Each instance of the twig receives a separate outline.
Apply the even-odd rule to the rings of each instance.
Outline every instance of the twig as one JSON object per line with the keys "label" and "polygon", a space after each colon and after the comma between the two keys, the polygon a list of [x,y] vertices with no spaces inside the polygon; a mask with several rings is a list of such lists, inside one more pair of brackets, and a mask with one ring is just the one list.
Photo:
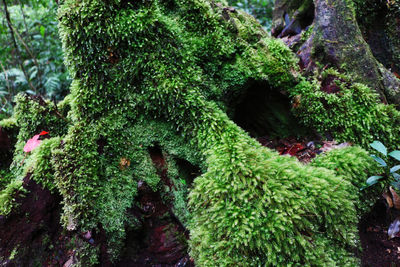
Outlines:
{"label": "twig", "polygon": [[[27,34],[29,35],[29,32],[28,27],[26,22],[26,18],[23,8],[24,8],[24,4],[20,2],[22,1],[19,0],[17,1],[20,7],[21,13],[22,15],[25,28]],[[30,37],[32,41],[32,36],[30,36]]]}
{"label": "twig", "polygon": [[[27,44],[26,44],[16,28],[11,25],[11,27],[14,32],[20,41],[23,45],[28,54],[30,55],[33,60],[36,67],[37,67],[37,71],[39,79],[39,85],[42,85],[42,79],[40,70],[39,65],[36,58],[32,52],[29,48]],[[37,94],[36,90],[35,91]]]}

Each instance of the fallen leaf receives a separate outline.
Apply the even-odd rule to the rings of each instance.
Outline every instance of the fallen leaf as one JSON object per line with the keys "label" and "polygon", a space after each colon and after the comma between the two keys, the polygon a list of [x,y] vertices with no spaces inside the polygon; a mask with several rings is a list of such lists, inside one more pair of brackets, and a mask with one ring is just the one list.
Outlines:
{"label": "fallen leaf", "polygon": [[123,170],[130,166],[130,160],[126,158],[122,157],[120,160],[119,166],[121,170]]}
{"label": "fallen leaf", "polygon": [[389,208],[392,208],[393,206],[393,202],[391,196],[387,193],[389,192],[385,192],[381,195],[384,197]]}
{"label": "fallen leaf", "polygon": [[323,145],[320,149],[320,151],[325,152],[329,152],[331,150],[335,149],[339,149],[351,146],[351,143],[346,142],[339,144],[338,145],[336,141],[323,141]]}
{"label": "fallen leaf", "polygon": [[40,135],[39,134],[32,137],[32,138],[28,140],[24,147],[24,152],[28,153],[35,149],[36,147],[40,145],[41,141],[39,138]]}
{"label": "fallen leaf", "polygon": [[400,198],[396,192],[393,188],[393,187],[390,186],[389,189],[391,193],[393,201],[393,203],[394,207],[398,210],[400,210]]}
{"label": "fallen leaf", "polygon": [[388,231],[389,239],[391,239],[397,236],[398,236],[398,234],[400,230],[400,220],[398,216],[391,224],[389,227]]}

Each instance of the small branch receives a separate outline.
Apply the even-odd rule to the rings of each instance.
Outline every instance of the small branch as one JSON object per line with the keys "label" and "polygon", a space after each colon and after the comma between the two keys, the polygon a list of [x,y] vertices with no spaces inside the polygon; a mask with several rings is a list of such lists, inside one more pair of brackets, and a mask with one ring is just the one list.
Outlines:
{"label": "small branch", "polygon": [[[35,65],[37,68],[39,80],[39,85],[42,85],[42,81],[41,74],[40,70],[39,65],[36,58],[32,52],[29,48],[27,44],[26,44],[16,28],[11,25],[11,27],[14,32],[20,41],[23,45],[26,51],[30,56],[33,60]],[[36,93],[36,90],[35,91]]]}
{"label": "small branch", "polygon": [[[21,13],[23,18],[23,22],[25,27],[26,34],[28,34],[29,36],[29,32],[28,27],[26,22],[26,18],[23,8],[24,8],[24,4],[19,0],[17,1],[20,7]],[[32,40],[32,38],[30,35],[31,38]]]}

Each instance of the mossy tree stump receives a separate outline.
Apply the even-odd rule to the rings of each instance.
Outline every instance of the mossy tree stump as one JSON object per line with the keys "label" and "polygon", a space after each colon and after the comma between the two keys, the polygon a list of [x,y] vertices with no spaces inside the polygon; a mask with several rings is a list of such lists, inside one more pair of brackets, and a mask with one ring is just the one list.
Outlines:
{"label": "mossy tree stump", "polygon": [[[27,177],[62,198],[61,223],[72,251],[68,262],[86,266],[98,264],[117,264],[126,253],[141,254],[140,234],[150,229],[160,234],[153,240],[184,240],[190,231],[189,250],[197,266],[287,266],[291,265],[352,266],[359,263],[353,252],[358,247],[357,228],[358,216],[365,207],[359,196],[359,188],[374,166],[366,151],[356,146],[323,155],[307,166],[263,147],[232,120],[238,104],[253,84],[264,85],[265,89],[283,94],[290,99],[300,99],[293,112],[303,124],[323,134],[328,131],[339,140],[352,141],[363,146],[383,134],[389,146],[398,138],[399,113],[393,106],[381,104],[376,93],[333,69],[325,70],[320,77],[335,77],[340,94],[325,92],[318,77],[305,79],[301,74],[296,56],[283,42],[269,36],[251,16],[220,3],[201,0],[102,1],[98,0],[65,0],[59,8],[60,29],[67,65],[74,80],[69,95],[60,105],[19,95],[15,118],[0,125],[19,132],[11,168],[13,179],[0,194],[1,208],[5,222],[19,211],[12,198],[23,190]],[[44,140],[32,153],[25,155],[22,149],[26,140],[42,130],[49,130],[51,138]],[[36,250],[28,245],[22,248],[15,244],[15,249],[2,251],[2,256],[15,262]],[[154,256],[149,248],[145,253],[155,257],[146,263],[132,255],[131,263],[151,264],[165,260]],[[37,262],[44,262],[46,251],[37,256]],[[178,250],[187,249],[183,241]],[[174,257],[172,264],[182,260]]]}

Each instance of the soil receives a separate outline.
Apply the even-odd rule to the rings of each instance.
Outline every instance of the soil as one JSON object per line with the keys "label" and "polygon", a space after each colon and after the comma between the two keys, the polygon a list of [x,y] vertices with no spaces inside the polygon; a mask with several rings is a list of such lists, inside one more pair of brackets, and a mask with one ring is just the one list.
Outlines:
{"label": "soil", "polygon": [[[39,262],[32,262],[32,254],[39,261],[42,266],[61,266],[68,258],[70,252],[66,246],[69,241],[69,237],[64,235],[62,228],[59,222],[60,220],[61,204],[60,206],[61,197],[56,194],[52,194],[49,190],[43,188],[32,180],[28,173],[23,182],[23,187],[29,192],[25,196],[17,195],[15,197],[16,202],[19,207],[18,212],[15,212],[6,217],[0,215],[0,266],[38,266]],[[16,261],[12,261],[12,254],[18,251],[18,256]]]}
{"label": "soil", "polygon": [[295,156],[300,162],[304,163],[308,163],[319,154],[323,153],[335,148],[341,148],[352,145],[349,143],[345,143],[337,144],[337,142],[328,140],[322,140],[317,137],[312,138],[308,137],[299,138],[291,137],[279,139],[272,139],[267,136],[256,138],[262,145],[275,150],[281,155]]}
{"label": "soil", "polygon": [[[161,192],[153,192],[151,188],[143,181],[138,181],[138,196],[136,200],[141,205],[131,209],[130,214],[140,221],[141,227],[132,231],[128,231],[125,252],[117,266],[144,267],[190,267],[194,266],[194,261],[189,257],[187,241],[189,237],[189,232],[176,217],[172,210],[172,202],[162,200]],[[162,182],[172,190],[177,188],[167,174],[167,165],[162,150],[158,147],[149,148],[149,154],[152,161]],[[164,199],[172,199],[168,197]]]}
{"label": "soil", "polygon": [[361,219],[359,226],[359,233],[363,250],[361,258],[362,262],[362,266],[369,267],[385,267],[400,266],[400,236],[389,240],[387,232],[392,221],[399,215],[399,211],[389,210],[387,209],[383,199],[380,199],[375,205],[372,210]]}

